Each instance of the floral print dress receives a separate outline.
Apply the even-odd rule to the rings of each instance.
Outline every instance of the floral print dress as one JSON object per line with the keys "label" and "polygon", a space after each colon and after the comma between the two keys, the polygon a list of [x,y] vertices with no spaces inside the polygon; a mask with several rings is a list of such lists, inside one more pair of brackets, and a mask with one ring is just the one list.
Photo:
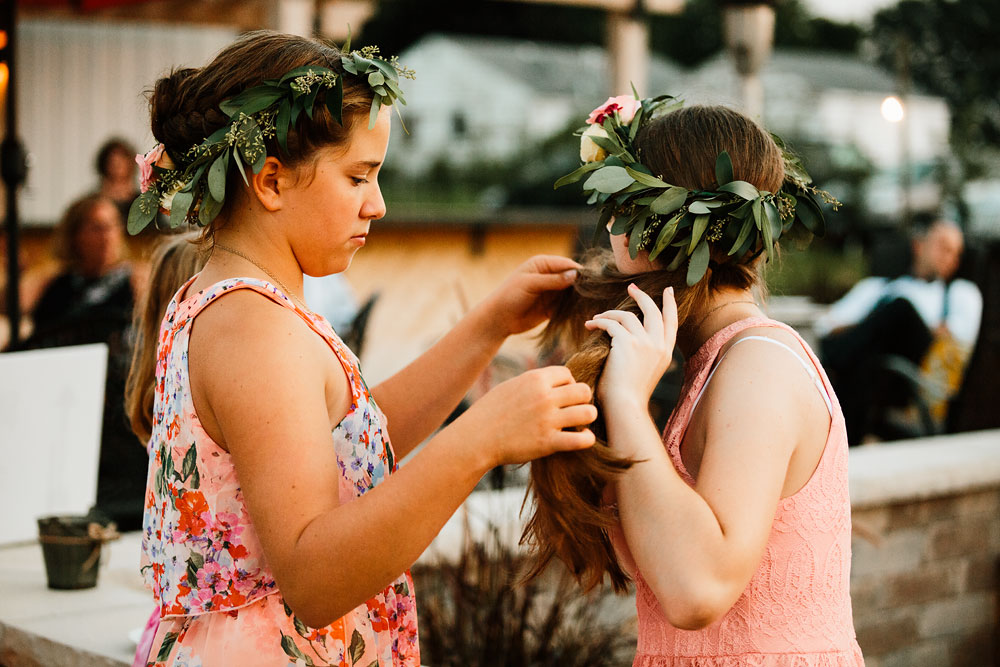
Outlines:
{"label": "floral print dress", "polygon": [[352,404],[347,414],[331,433],[340,472],[339,502],[349,503],[386,479],[397,468],[382,412],[374,401],[360,373],[358,361],[323,318],[297,307],[288,297],[268,282],[247,278],[227,279],[183,299],[194,277],[174,297],[162,321],[157,349],[156,389],[142,540],[142,573],[158,604],[160,621],[147,662],[147,666],[214,667],[225,665],[284,665],[355,667],[419,667],[416,612],[411,575],[407,571],[368,601],[326,627],[312,629],[299,620],[284,601],[267,563],[244,501],[232,458],[207,435],[194,409],[188,371],[188,343],[194,317],[217,298],[238,289],[251,289],[296,312],[331,348],[345,369],[352,391]]}

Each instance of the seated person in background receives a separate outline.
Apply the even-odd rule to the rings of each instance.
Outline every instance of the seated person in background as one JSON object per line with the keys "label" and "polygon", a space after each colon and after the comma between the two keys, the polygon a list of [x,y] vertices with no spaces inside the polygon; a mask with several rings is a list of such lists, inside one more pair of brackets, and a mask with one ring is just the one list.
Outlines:
{"label": "seated person in background", "polygon": [[109,348],[103,414],[96,509],[125,531],[141,527],[147,463],[145,452],[136,445],[126,419],[123,397],[126,377],[131,356],[130,325],[134,303],[133,272],[128,261],[123,222],[112,200],[98,194],[86,196],[70,205],[56,231],[57,253],[63,262],[63,269],[46,287],[32,313],[34,331],[21,347],[32,349],[105,342]]}
{"label": "seated person in background", "polygon": [[883,372],[887,355],[900,357],[910,362],[940,388],[934,394],[925,396],[935,421],[942,422],[949,398],[957,391],[967,362],[977,339],[982,313],[982,295],[974,283],[954,277],[960,263],[964,245],[962,231],[953,221],[938,220],[915,231],[912,241],[913,260],[910,274],[894,279],[871,277],[862,280],[837,302],[816,323],[822,358],[844,410],[851,445],[859,444],[865,435],[880,428],[877,422],[886,408],[903,406],[908,402],[909,392],[905,384]]}
{"label": "seated person in background", "polygon": [[34,326],[31,347],[45,347],[106,341],[107,336],[130,321],[134,301],[130,265],[126,260],[127,252],[122,219],[115,204],[102,194],[84,196],[69,206],[56,231],[56,254],[63,264],[62,270],[45,288],[31,314]]}
{"label": "seated person in background", "polygon": [[140,193],[135,148],[124,138],[113,137],[107,140],[99,149],[96,158],[96,167],[99,178],[98,193],[110,199],[118,209],[122,220],[127,220],[129,209],[133,201]]}

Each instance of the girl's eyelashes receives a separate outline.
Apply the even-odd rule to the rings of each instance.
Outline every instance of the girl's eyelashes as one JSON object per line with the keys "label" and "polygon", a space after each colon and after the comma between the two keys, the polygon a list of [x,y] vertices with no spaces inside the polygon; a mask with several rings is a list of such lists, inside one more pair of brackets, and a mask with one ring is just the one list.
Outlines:
{"label": "girl's eyelashes", "polygon": [[353,176],[351,177],[350,177],[354,184],[354,185],[358,185],[365,184],[369,182],[367,178],[357,177]]}

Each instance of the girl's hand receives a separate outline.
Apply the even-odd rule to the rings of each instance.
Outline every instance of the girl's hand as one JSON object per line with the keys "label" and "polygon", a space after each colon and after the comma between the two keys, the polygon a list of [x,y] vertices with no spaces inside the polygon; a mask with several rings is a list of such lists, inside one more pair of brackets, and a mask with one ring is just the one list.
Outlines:
{"label": "girl's hand", "polygon": [[568,258],[559,256],[538,255],[525,262],[494,291],[486,299],[482,305],[488,312],[493,332],[501,332],[505,336],[524,332],[549,319],[552,307],[559,292],[571,286],[576,279],[581,265]]}
{"label": "girl's hand", "polygon": [[611,337],[611,349],[598,385],[597,394],[603,405],[607,406],[611,401],[623,400],[645,407],[654,389],[671,361],[678,326],[676,305],[673,295],[673,288],[668,288],[664,291],[662,312],[648,295],[633,284],[628,287],[629,294],[638,304],[643,314],[642,322],[632,313],[616,310],[602,312],[584,324],[589,329],[601,329]]}
{"label": "girl's hand", "polygon": [[591,403],[592,391],[588,385],[576,382],[568,369],[562,366],[553,366],[528,371],[498,385],[475,403],[448,428],[465,429],[470,447],[480,448],[484,455],[486,470],[501,464],[518,464],[557,452],[583,449],[594,445],[595,437],[589,429],[573,430],[593,422],[597,416],[596,407]]}

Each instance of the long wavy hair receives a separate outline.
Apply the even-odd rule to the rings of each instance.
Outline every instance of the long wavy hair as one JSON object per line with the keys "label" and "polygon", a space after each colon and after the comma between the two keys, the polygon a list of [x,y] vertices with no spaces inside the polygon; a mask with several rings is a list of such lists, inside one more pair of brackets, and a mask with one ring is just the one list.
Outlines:
{"label": "long wavy hair", "polygon": [[195,231],[168,237],[158,245],[151,259],[149,281],[145,296],[136,306],[133,317],[133,329],[136,337],[125,390],[125,406],[132,430],[144,445],[151,436],[155,387],[156,349],[162,319],[173,296],[188,279],[202,269],[209,254],[198,245],[198,235]]}
{"label": "long wavy hair", "polygon": [[[595,400],[600,415],[591,427],[597,437],[597,444],[588,450],[555,454],[532,462],[526,503],[531,502],[531,513],[521,540],[531,547],[532,556],[528,579],[538,576],[554,558],[561,560],[584,589],[589,591],[608,578],[616,591],[624,592],[630,579],[619,562],[608,533],[616,519],[607,501],[609,484],[624,471],[639,462],[618,457],[607,444],[601,405]],[[633,276],[618,271],[612,254],[606,250],[590,251],[583,259],[584,268],[573,288],[563,296],[542,336],[543,346],[561,345],[570,353],[566,364],[576,379],[596,389],[610,348],[610,338],[602,331],[588,332],[582,324],[595,314],[615,308],[642,316],[637,304],[627,294],[628,283],[634,283],[661,305],[664,288],[674,286],[680,329],[690,325],[691,315],[716,292],[724,289],[763,290],[758,248],[742,257],[730,257],[725,248],[711,246],[711,263],[704,277],[692,287],[685,285],[686,266],[672,272],[659,268]],[[638,132],[636,143],[640,160],[663,180],[686,188],[710,190],[717,186],[714,167],[718,154],[726,150],[732,158],[735,178],[772,192],[779,191],[785,178],[782,153],[769,134],[748,117],[725,107],[692,106],[678,110],[648,122]]]}

